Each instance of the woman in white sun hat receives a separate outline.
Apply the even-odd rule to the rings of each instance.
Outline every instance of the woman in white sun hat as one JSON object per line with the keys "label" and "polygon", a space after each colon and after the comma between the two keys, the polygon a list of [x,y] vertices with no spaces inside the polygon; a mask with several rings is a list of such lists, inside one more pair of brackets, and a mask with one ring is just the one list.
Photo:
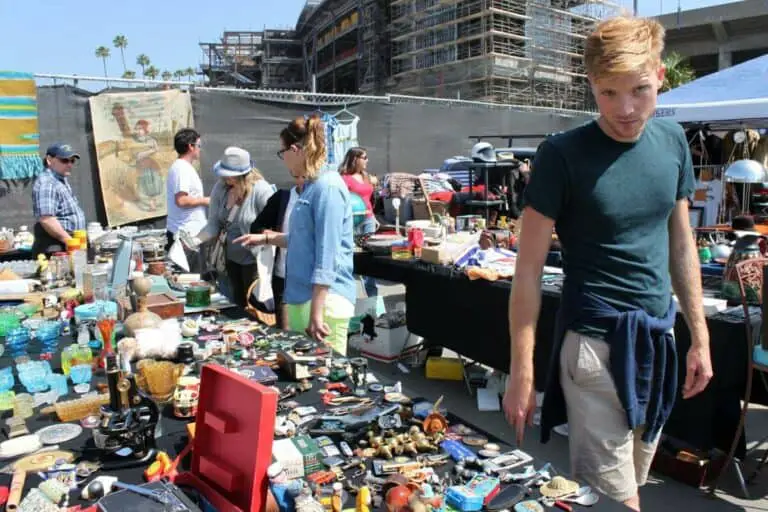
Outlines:
{"label": "woman in white sun hat", "polygon": [[266,204],[274,189],[263,177],[251,160],[249,152],[239,147],[228,147],[219,161],[214,165],[213,172],[220,178],[214,186],[210,196],[210,206],[207,226],[197,235],[200,242],[211,241],[212,245],[222,231],[226,229],[226,278],[219,276],[219,283],[225,289],[221,291],[240,307],[246,305],[246,294],[251,283],[257,278],[255,251],[231,242],[242,235],[249,233],[251,225]]}

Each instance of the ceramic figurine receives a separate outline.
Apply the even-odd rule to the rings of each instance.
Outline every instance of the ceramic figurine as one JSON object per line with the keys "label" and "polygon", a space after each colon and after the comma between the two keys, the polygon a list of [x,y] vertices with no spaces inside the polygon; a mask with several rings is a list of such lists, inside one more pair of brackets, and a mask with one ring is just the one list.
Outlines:
{"label": "ceramic figurine", "polygon": [[332,512],[342,512],[343,502],[343,485],[339,482],[335,482],[332,487],[333,493],[331,500],[331,508]]}
{"label": "ceramic figurine", "polygon": [[295,497],[301,493],[302,489],[302,485],[300,481],[296,480],[293,481],[289,480],[284,468],[280,463],[277,462],[270,465],[267,471],[267,475],[270,481],[270,489],[281,512],[294,512],[296,509],[296,502]]}
{"label": "ceramic figurine", "polygon": [[372,503],[372,499],[371,495],[370,488],[366,486],[359,487],[358,493],[356,499],[356,503],[355,512],[370,512],[370,507]]}

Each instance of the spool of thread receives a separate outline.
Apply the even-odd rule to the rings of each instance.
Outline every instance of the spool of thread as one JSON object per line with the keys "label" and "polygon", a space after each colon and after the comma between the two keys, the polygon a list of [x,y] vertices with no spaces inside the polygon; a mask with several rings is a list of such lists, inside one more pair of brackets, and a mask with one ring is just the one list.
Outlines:
{"label": "spool of thread", "polygon": [[194,346],[190,343],[182,343],[178,345],[177,352],[177,359],[182,363],[186,364],[194,362]]}

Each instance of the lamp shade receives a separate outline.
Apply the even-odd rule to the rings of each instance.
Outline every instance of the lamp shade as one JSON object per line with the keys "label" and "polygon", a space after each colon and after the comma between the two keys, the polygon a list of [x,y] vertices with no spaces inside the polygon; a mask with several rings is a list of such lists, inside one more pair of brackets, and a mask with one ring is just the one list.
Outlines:
{"label": "lamp shade", "polygon": [[768,182],[768,172],[762,164],[754,160],[743,159],[735,161],[729,165],[725,172],[725,181],[733,183],[742,183],[746,184],[753,183],[763,183]]}

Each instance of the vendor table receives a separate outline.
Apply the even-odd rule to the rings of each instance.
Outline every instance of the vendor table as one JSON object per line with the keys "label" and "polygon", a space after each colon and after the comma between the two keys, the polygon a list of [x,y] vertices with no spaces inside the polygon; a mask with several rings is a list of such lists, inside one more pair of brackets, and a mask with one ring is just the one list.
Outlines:
{"label": "vendor table", "polygon": [[[425,338],[427,342],[446,347],[468,358],[506,373],[509,369],[509,336],[508,305],[511,281],[471,281],[464,273],[445,266],[415,261],[400,261],[358,252],[355,256],[355,273],[404,283],[406,287],[406,317],[409,331]],[[684,400],[679,396],[671,416],[664,429],[665,433],[702,450],[717,448],[728,451],[738,424],[741,399],[744,393],[748,352],[745,341],[745,324],[738,316],[721,313],[707,318],[710,335],[714,376],[706,390],[692,399]],[[560,302],[559,288],[548,285],[545,278],[543,287],[541,310],[536,332],[535,363],[536,388],[543,392],[553,341],[555,319]],[[682,387],[685,371],[685,355],[690,345],[690,333],[682,315],[678,314],[675,327],[679,374],[678,385]],[[751,401],[768,405],[768,392],[756,377]],[[744,454],[745,442],[743,434],[737,457]],[[753,324],[760,319],[753,317]]]}
{"label": "vendor table", "polygon": [[[160,422],[162,434],[157,440],[157,448],[169,454],[172,458],[183,449],[187,442],[186,426],[191,420],[176,419],[171,412],[171,406],[166,406],[162,409]],[[60,449],[75,452],[77,462],[81,461],[80,457],[93,445],[91,430],[86,428],[78,438],[60,445]],[[143,473],[145,465],[134,468],[105,472],[105,474],[116,476],[125,483],[140,484],[144,482]],[[317,391],[321,388],[315,383],[312,390],[291,398],[303,405],[311,405],[322,411],[324,406]],[[55,415],[41,416],[37,412],[25,422],[31,434],[41,428],[58,422]],[[598,511],[623,511],[628,509],[621,504],[602,496],[599,502],[590,509]],[[462,423],[500,445],[503,452],[511,448],[495,437],[454,416],[449,414],[449,423]],[[25,482],[24,496],[32,488],[37,486],[41,480],[37,474],[29,473]],[[80,500],[79,489],[71,493],[70,505],[84,505],[93,503]],[[11,474],[0,474],[0,486],[10,486]],[[0,368],[14,364],[9,357],[5,356],[0,359]],[[60,340],[60,347],[63,348],[74,341],[67,335]],[[277,384],[281,389],[291,383],[283,379],[282,372],[277,372],[281,379]],[[392,384],[387,379],[375,374],[379,382],[386,385]],[[52,361],[53,370],[60,372],[58,358]],[[435,469],[439,471],[451,470],[452,463]],[[354,507],[354,496],[345,504],[345,508]],[[17,379],[16,393],[25,391]],[[97,375],[93,379],[92,388],[102,379]],[[11,417],[12,411],[3,412],[3,418]],[[536,467],[541,467],[541,461],[535,461]],[[0,466],[10,461],[0,460]],[[32,351],[31,357],[36,360],[36,355]],[[77,397],[73,392],[68,398]],[[574,505],[574,510],[579,510],[578,506]],[[86,460],[97,460],[92,457]]]}

